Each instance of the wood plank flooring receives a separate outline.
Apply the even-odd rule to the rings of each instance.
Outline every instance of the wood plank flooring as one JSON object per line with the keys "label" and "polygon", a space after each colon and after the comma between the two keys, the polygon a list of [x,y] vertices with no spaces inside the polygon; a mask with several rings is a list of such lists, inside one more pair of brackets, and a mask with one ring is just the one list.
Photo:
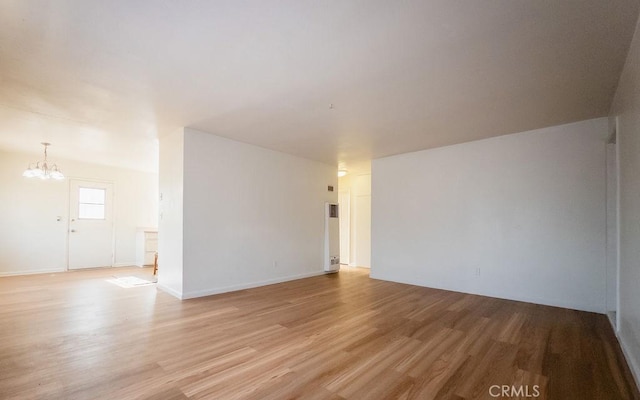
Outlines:
{"label": "wood plank flooring", "polygon": [[[566,399],[639,399],[606,316],[595,314],[425,288],[370,279],[366,269],[346,269],[339,273],[204,298],[180,301],[150,286],[124,289],[106,281],[114,274],[141,273],[139,268],[92,271],[0,278],[0,399],[149,399],[160,400],[199,399],[475,399],[513,398]],[[513,391],[503,394],[502,385]]]}

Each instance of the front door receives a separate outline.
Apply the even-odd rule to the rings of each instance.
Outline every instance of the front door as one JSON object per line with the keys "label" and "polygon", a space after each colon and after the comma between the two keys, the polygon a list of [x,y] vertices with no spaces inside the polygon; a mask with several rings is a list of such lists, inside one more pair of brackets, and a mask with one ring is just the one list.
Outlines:
{"label": "front door", "polygon": [[114,229],[113,206],[113,183],[78,180],[72,179],[70,183],[69,238],[68,243],[68,269],[74,269],[113,266],[114,254]]}

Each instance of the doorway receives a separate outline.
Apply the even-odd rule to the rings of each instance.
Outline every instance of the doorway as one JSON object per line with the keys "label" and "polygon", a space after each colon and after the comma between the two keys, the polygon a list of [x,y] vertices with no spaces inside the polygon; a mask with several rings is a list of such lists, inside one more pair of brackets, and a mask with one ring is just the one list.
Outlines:
{"label": "doorway", "polygon": [[68,252],[68,269],[74,269],[104,267],[111,267],[114,263],[114,248],[113,183],[72,179],[69,188],[69,207]]}
{"label": "doorway", "polygon": [[[355,239],[355,260],[358,266],[370,268],[371,264],[371,195],[370,192],[367,194],[360,194],[355,197],[355,206],[356,210],[355,215],[355,228],[356,232]],[[371,179],[369,175],[367,179]]]}
{"label": "doorway", "polygon": [[605,291],[606,295],[605,304],[607,315],[616,333],[619,326],[618,314],[619,304],[619,192],[619,165],[618,161],[619,153],[619,149],[617,141],[617,125],[607,144],[606,153],[606,187],[607,191],[606,198],[606,284]]}
{"label": "doorway", "polygon": [[340,230],[340,263],[347,265],[350,263],[350,237],[351,233],[350,228],[350,190],[341,190],[339,193],[340,221],[339,219]]}
{"label": "doorway", "polygon": [[364,267],[369,268],[371,264],[371,173],[359,173],[339,178],[339,200],[341,213],[340,220],[341,228],[340,232],[341,238],[341,263],[354,267]]}

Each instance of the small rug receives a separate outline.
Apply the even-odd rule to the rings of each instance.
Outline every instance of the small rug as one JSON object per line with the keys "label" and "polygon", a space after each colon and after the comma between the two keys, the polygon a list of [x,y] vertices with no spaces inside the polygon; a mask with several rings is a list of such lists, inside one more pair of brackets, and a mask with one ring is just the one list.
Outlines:
{"label": "small rug", "polygon": [[125,288],[129,288],[143,286],[152,285],[158,282],[156,276],[140,275],[128,275],[126,276],[115,276],[111,279],[108,280],[109,282]]}

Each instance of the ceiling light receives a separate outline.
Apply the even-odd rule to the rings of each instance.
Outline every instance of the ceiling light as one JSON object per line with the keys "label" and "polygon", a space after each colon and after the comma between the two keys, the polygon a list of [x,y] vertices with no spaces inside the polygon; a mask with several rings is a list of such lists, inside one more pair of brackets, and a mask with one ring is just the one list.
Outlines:
{"label": "ceiling light", "polygon": [[30,164],[27,169],[23,172],[23,176],[30,178],[36,177],[45,180],[49,179],[60,180],[64,179],[64,175],[62,173],[58,168],[56,164],[50,166],[47,159],[47,148],[51,144],[44,142],[40,144],[44,145],[44,160],[36,162],[35,164]]}
{"label": "ceiling light", "polygon": [[348,171],[343,169],[339,170],[338,169],[337,176],[339,177],[343,177],[347,175]]}

